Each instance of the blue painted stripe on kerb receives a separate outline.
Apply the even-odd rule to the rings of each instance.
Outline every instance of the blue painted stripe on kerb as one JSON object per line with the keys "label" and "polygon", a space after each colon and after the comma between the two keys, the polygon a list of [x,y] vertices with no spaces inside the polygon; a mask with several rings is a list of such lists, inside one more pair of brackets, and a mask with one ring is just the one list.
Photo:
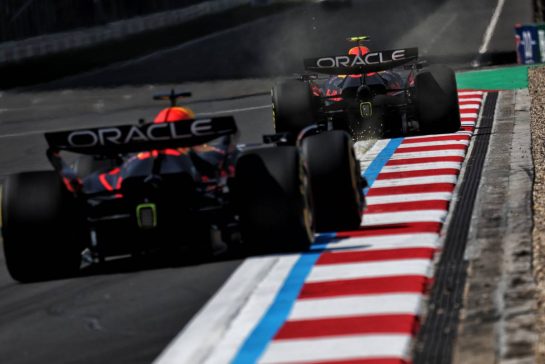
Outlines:
{"label": "blue painted stripe on kerb", "polygon": [[246,340],[233,361],[234,364],[256,363],[263,353],[267,345],[273,338],[285,321],[300,291],[305,280],[316,261],[321,254],[321,252],[302,254],[291,271],[269,309],[251,334]]}
{"label": "blue painted stripe on kerb", "polygon": [[[335,234],[323,234],[318,236],[312,251],[302,254],[297,261],[291,270],[274,300],[274,301],[252,332],[246,339],[232,362],[234,364],[247,364],[256,363],[263,354],[267,346],[272,340],[274,336],[285,322],[304,283],[312,268],[320,256],[323,250],[319,248],[325,247],[326,240],[334,239]],[[383,150],[376,157],[363,174],[371,187],[383,167],[391,157],[396,149],[401,143],[404,138],[397,138],[391,140]]]}
{"label": "blue painted stripe on kerb", "polygon": [[363,175],[367,180],[369,187],[373,185],[378,175],[387,162],[388,162],[396,150],[402,142],[404,138],[394,138],[396,139],[391,139],[384,149],[382,150],[367,168]]}

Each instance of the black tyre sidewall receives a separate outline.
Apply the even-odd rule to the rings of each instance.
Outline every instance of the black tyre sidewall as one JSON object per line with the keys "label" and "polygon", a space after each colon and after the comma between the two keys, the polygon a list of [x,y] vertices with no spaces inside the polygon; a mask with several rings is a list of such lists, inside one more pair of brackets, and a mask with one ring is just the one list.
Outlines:
{"label": "black tyre sidewall", "polygon": [[276,84],[272,90],[273,114],[274,127],[277,133],[290,133],[295,137],[301,130],[310,125],[316,123],[316,103],[313,97],[309,84],[306,82],[298,80],[286,80]]}
{"label": "black tyre sidewall", "polygon": [[359,228],[361,221],[362,211],[364,207],[364,200],[358,163],[355,155],[351,138],[345,131],[331,131],[305,138],[302,143],[302,152],[305,157],[309,175],[312,194],[316,231],[323,232],[346,230],[353,230]]}
{"label": "black tyre sidewall", "polygon": [[4,251],[8,271],[13,278],[22,282],[28,282],[67,277],[76,273],[81,263],[81,253],[88,235],[85,230],[83,219],[75,200],[61,184],[55,172],[45,171],[43,172],[27,172],[9,176],[4,185],[2,208],[2,227]]}
{"label": "black tyre sidewall", "polygon": [[443,65],[432,65],[416,75],[416,105],[418,118],[420,126],[423,132],[440,133],[450,133],[458,131],[461,125],[457,89],[455,75],[453,70]]}
{"label": "black tyre sidewall", "polygon": [[240,220],[242,238],[247,251],[253,254],[307,250],[313,239],[312,215],[310,197],[306,175],[297,148],[290,146],[263,148],[245,152],[238,159],[236,169],[236,177],[234,185],[234,197]]}

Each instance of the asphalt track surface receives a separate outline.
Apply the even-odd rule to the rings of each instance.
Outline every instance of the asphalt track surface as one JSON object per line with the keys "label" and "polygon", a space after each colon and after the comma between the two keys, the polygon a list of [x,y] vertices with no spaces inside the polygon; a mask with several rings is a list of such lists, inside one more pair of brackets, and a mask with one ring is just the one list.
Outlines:
{"label": "asphalt track surface", "polygon": [[[306,5],[171,49],[162,51],[149,56],[30,89],[0,94],[0,176],[20,171],[48,168],[42,131],[131,122],[139,118],[151,118],[160,106],[150,98],[151,94],[186,81],[194,81],[177,87],[194,91],[190,106],[198,113],[224,112],[235,116],[240,127],[242,142],[259,141],[260,135],[272,131],[270,116],[269,80],[252,80],[247,77],[288,74],[300,70],[300,57],[345,52],[346,45],[342,40],[345,36],[363,33],[373,35],[375,48],[419,46],[423,54],[438,59],[448,59],[456,66],[468,66],[476,57],[497,2],[492,0],[475,1],[410,1],[353,1],[354,7],[326,12],[315,5]],[[11,281],[0,256],[0,363],[101,363],[105,362],[148,363],[154,359],[241,263],[241,259],[226,259],[177,267],[158,267],[150,263],[112,262],[102,269],[89,271],[73,279],[23,285]],[[512,27],[518,17],[528,17],[528,5],[511,0],[500,18],[497,35]],[[490,45],[492,51],[503,52],[510,46],[504,36],[494,35]]]}

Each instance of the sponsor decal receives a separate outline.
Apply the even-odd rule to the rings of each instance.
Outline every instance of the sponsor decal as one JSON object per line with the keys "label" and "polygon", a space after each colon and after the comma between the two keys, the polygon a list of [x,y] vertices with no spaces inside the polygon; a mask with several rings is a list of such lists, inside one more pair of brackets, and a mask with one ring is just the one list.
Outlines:
{"label": "sponsor decal", "polygon": [[65,150],[70,150],[81,153],[106,153],[123,153],[134,152],[151,149],[157,149],[200,145],[218,137],[237,133],[237,128],[234,118],[230,116],[220,116],[222,117],[207,118],[177,122],[159,123],[151,123],[140,125],[121,125],[109,127],[95,128],[46,133],[45,136],[52,151]]}
{"label": "sponsor decal", "polygon": [[67,137],[67,142],[70,147],[85,147],[106,146],[128,144],[143,142],[151,142],[180,139],[203,136],[214,135],[215,133],[212,128],[211,119],[203,119],[193,121],[188,131],[186,126],[182,127],[179,123],[170,123],[152,124],[144,126],[115,127],[87,130],[81,130],[70,132]]}
{"label": "sponsor decal", "polygon": [[304,60],[305,69],[323,73],[343,73],[343,71],[353,71],[353,72],[365,70],[368,72],[378,71],[399,66],[413,60],[417,59],[418,55],[418,48],[407,48],[403,49],[376,51],[361,55],[341,55],[316,58],[310,58]]}
{"label": "sponsor decal", "polygon": [[404,60],[406,57],[407,50],[402,49],[389,52],[371,52],[362,56],[358,55],[354,56],[344,56],[324,57],[316,60],[316,67],[321,68],[353,67],[377,64],[387,63]]}

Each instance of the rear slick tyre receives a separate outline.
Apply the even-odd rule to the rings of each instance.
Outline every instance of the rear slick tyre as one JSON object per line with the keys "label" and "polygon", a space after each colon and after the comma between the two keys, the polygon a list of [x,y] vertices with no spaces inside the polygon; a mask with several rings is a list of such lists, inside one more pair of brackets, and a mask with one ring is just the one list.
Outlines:
{"label": "rear slick tyre", "polygon": [[277,83],[272,90],[273,116],[273,120],[276,133],[291,133],[293,140],[302,129],[317,122],[316,117],[316,105],[309,84],[306,82],[298,80],[288,80]]}
{"label": "rear slick tyre", "polygon": [[432,65],[416,75],[416,106],[420,128],[423,132],[432,133],[452,133],[456,132],[460,129],[461,125],[458,97],[455,75],[453,70],[445,66],[439,65]]}
{"label": "rear slick tyre", "polygon": [[4,185],[2,205],[2,227],[4,251],[7,269],[14,279],[21,282],[30,282],[69,277],[77,273],[81,262],[81,253],[87,236],[84,221],[75,200],[61,184],[56,172],[43,171],[45,172],[29,172],[12,175],[7,178]]}
{"label": "rear slick tyre", "polygon": [[321,232],[329,232],[347,230],[357,230],[360,226],[365,202],[363,191],[365,184],[360,172],[359,162],[356,158],[351,138],[349,134],[343,131],[331,131],[305,138],[302,143],[302,150],[306,160],[309,175],[312,194],[316,231]]}
{"label": "rear slick tyre", "polygon": [[302,251],[307,250],[312,242],[314,233],[312,211],[307,175],[296,147],[288,146],[258,149],[243,153],[237,161],[235,187],[235,202],[238,209],[243,243],[250,254]]}

